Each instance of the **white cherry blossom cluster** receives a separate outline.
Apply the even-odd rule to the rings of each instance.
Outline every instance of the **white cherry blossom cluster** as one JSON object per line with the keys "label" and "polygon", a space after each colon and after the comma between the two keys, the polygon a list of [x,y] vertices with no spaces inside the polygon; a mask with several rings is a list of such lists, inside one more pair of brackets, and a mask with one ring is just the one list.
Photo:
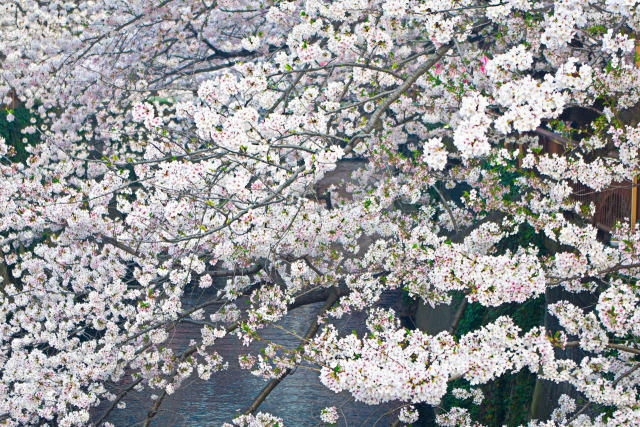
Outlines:
{"label": "white cherry blossom cluster", "polygon": [[[0,139],[0,420],[10,425],[86,425],[105,399],[118,399],[106,385],[135,379],[138,388],[153,388],[159,403],[193,375],[209,379],[226,366],[217,350],[223,337],[247,344],[259,338],[263,328],[293,314],[290,307],[319,301],[310,297],[332,291],[340,294],[303,353],[285,354],[268,344],[263,358],[250,353],[230,362],[272,379],[304,360],[320,369],[322,384],[373,405],[388,401],[440,403],[454,377],[479,385],[526,367],[546,380],[570,383],[591,401],[613,406],[611,418],[578,416],[578,425],[637,425],[635,364],[638,316],[636,283],[640,272],[640,232],[623,225],[610,231],[618,247],[600,241],[593,221],[602,208],[576,199],[615,186],[628,188],[637,174],[640,131],[632,109],[640,100],[634,53],[640,8],[637,0],[553,1],[395,0],[160,2],[14,0],[0,4],[0,95],[3,125],[20,127],[18,141]],[[463,299],[490,307],[530,301],[554,286],[595,295],[595,310],[587,312],[565,300],[547,306],[560,322],[559,332],[536,328],[523,333],[506,316],[461,335],[445,332],[433,336],[401,328],[394,313],[373,308],[387,290],[402,289],[431,307]],[[340,336],[330,319],[357,311],[368,312],[369,334]],[[168,343],[183,321],[205,323],[186,351],[172,348]],[[457,407],[437,416],[441,425],[474,425],[469,411]],[[590,355],[582,360],[554,360],[552,345],[579,346]],[[282,425],[279,417],[261,414],[236,418],[235,425]],[[576,409],[564,398],[553,422],[567,422]],[[525,229],[550,242],[544,250],[521,240]],[[556,154],[543,153],[539,136],[561,142]],[[577,111],[597,117],[578,127],[567,118]],[[35,115],[28,125],[19,124],[16,103]],[[193,308],[184,301],[195,287],[204,294]],[[411,423],[416,413],[407,405],[398,416]],[[328,408],[323,421],[335,422],[336,410]],[[481,401],[477,390],[456,395]],[[25,137],[39,137],[39,143],[20,145]]]}
{"label": "white cherry blossom cluster", "polygon": [[320,419],[325,423],[332,425],[337,423],[339,418],[339,416],[336,406],[331,406],[333,407],[328,407],[324,408],[321,410]]}
{"label": "white cherry blossom cluster", "polygon": [[230,423],[224,423],[222,427],[235,427],[233,426],[242,427],[279,427],[285,425],[282,419],[271,414],[262,412],[259,412],[255,415],[242,415],[237,417]]}

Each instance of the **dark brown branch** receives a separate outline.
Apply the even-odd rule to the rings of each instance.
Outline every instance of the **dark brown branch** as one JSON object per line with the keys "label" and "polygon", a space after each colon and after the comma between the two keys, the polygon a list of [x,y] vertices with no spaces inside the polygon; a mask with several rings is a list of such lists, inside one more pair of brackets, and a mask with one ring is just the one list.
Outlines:
{"label": "dark brown branch", "polygon": [[450,202],[445,197],[442,192],[438,189],[437,185],[433,184],[432,187],[436,192],[439,196],[445,209],[449,216],[452,222],[452,224],[456,233],[460,232],[459,231],[458,223],[457,222],[449,204]]}
{"label": "dark brown branch", "polygon": [[[167,394],[166,388],[165,388],[155,402],[151,409],[148,413],[143,425],[145,427],[149,427],[152,420],[158,412],[159,408]],[[176,367],[169,376],[169,378],[173,378],[177,373],[178,368],[179,364],[191,355],[196,352],[198,346],[194,345],[185,350],[178,361],[176,361]],[[233,324],[234,328],[237,327],[237,324]]]}
{"label": "dark brown branch", "polygon": [[264,268],[264,263],[258,263],[248,267],[243,268],[239,268],[231,270],[208,270],[204,272],[214,277],[221,278],[227,277],[244,276],[255,274]]}
{"label": "dark brown branch", "polygon": [[[286,368],[279,377],[271,380],[264,388],[248,408],[244,412],[244,416],[255,412],[268,396],[281,382],[288,375],[293,372],[293,368]],[[319,325],[317,317],[327,311],[338,299],[338,292],[335,290],[331,290],[325,304],[311,324],[301,343],[303,344],[312,338],[316,333],[319,328]]]}
{"label": "dark brown branch", "polygon": [[458,308],[452,323],[449,329],[448,330],[449,334],[454,335],[458,327],[468,303],[467,297],[463,296],[463,299]]}
{"label": "dark brown branch", "polygon": [[537,127],[533,132],[541,136],[547,137],[555,142],[558,142],[567,145],[574,144],[577,142],[568,139],[560,135],[540,127]]}
{"label": "dark brown branch", "polygon": [[134,256],[138,256],[140,254],[136,250],[120,242],[116,239],[112,237],[101,235],[101,240],[104,242],[109,244],[130,254]]}
{"label": "dark brown branch", "polygon": [[320,302],[325,301],[329,299],[332,293],[335,293],[337,297],[344,296],[349,292],[345,289],[347,288],[323,288],[310,292],[301,295],[297,297],[293,303],[289,305],[289,311],[299,307]]}
{"label": "dark brown branch", "polygon": [[100,427],[112,411],[123,398],[134,388],[143,380],[143,377],[141,376],[119,394],[109,407],[97,421],[96,420],[95,426]]}

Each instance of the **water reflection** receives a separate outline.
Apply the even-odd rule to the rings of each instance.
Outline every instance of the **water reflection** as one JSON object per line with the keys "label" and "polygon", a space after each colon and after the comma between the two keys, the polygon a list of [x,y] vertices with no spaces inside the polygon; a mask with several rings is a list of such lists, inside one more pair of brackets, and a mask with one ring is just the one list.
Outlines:
{"label": "water reflection", "polygon": [[[248,348],[240,346],[237,339],[229,337],[216,342],[216,349],[229,363],[229,370],[212,374],[208,381],[203,381],[195,375],[184,383],[174,394],[166,397],[153,421],[151,426],[219,426],[247,408],[268,382],[238,368],[238,355],[247,353],[263,347],[264,343],[254,343]],[[282,418],[287,426],[308,426],[323,425],[319,417],[321,409],[327,406],[337,406],[341,415],[338,425],[359,426],[388,426],[394,418],[386,413],[397,405],[370,406],[353,401],[348,393],[335,394],[320,384],[317,371],[300,367],[281,382],[260,407],[259,411],[269,412]],[[114,409],[107,420],[118,426],[129,426],[142,425],[153,403],[149,389],[141,392],[131,392],[124,400],[128,406],[124,409]],[[295,331],[297,335],[303,336],[322,303],[297,308],[280,323],[285,329]],[[170,338],[170,346],[177,350],[188,346],[190,340],[200,337],[200,326],[192,324],[181,324]],[[289,348],[298,347],[299,339],[277,328],[268,328],[261,335]],[[354,314],[336,323],[340,330],[347,332],[354,330],[360,333],[364,332],[364,314]],[[397,309],[400,302],[399,292],[391,292],[384,295],[380,305]],[[204,300],[206,294],[190,298],[190,304],[196,304]],[[125,387],[131,378],[119,384],[119,390]]]}

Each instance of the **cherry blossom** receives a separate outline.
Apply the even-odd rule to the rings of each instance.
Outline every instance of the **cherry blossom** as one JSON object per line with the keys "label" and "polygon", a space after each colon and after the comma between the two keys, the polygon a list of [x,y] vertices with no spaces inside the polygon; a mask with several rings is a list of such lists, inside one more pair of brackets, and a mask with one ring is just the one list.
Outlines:
{"label": "cherry blossom", "polygon": [[[490,2],[472,0],[196,1],[13,1],[0,4],[0,119],[18,135],[0,139],[0,422],[9,425],[107,425],[111,412],[125,405],[129,390],[145,390],[154,395],[146,422],[148,426],[166,398],[196,375],[207,380],[233,363],[268,381],[281,381],[301,363],[318,371],[323,386],[371,405],[391,402],[400,422],[416,422],[418,404],[439,405],[447,394],[477,405],[484,401],[480,387],[506,374],[527,369],[541,379],[568,384],[594,404],[611,406],[609,413],[595,416],[567,396],[560,399],[551,420],[532,420],[530,425],[637,425],[638,279],[640,272],[640,230],[627,222],[631,212],[606,219],[597,197],[616,191],[632,193],[640,166],[639,78],[636,56],[640,3],[632,0],[514,0]],[[393,310],[378,306],[383,294],[401,291],[417,304],[435,308],[458,303],[461,317],[470,303],[493,308],[528,303],[552,290],[593,296],[594,307],[577,306],[566,296],[545,305],[560,327],[539,325],[524,331],[507,314],[460,332],[459,319],[435,334],[408,328]],[[299,307],[324,302],[297,348],[285,348],[264,338],[265,327],[278,326]],[[260,395],[251,409],[227,425],[282,425],[282,414],[259,413]],[[437,415],[439,425],[473,425],[478,422],[465,407],[454,407]],[[182,323],[198,324],[199,335],[184,349],[172,348],[170,338]],[[348,334],[336,327],[337,318],[363,311],[367,333]],[[264,348],[227,361],[218,351],[221,340]],[[556,355],[555,348],[579,347],[586,355],[574,360]],[[322,422],[337,423],[337,406],[328,406],[320,415]],[[17,106],[29,110],[32,120],[23,124]],[[204,295],[192,306],[185,295]]]}

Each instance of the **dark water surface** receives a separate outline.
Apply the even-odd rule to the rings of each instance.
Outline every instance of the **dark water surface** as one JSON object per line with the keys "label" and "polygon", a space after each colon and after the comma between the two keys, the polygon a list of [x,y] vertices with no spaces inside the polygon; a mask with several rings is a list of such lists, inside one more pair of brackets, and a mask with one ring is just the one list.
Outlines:
{"label": "dark water surface", "polygon": [[[229,368],[224,371],[213,373],[208,381],[202,381],[195,372],[173,395],[167,395],[151,425],[159,427],[170,426],[217,426],[230,421],[249,406],[267,382],[238,367],[238,356],[250,352],[256,355],[256,349],[264,347],[264,343],[253,343],[249,348],[241,346],[235,336],[216,341],[214,347],[229,364]],[[399,405],[397,403],[378,406],[371,406],[353,401],[348,393],[335,394],[319,382],[318,372],[304,367],[298,367],[296,371],[285,378],[263,403],[258,410],[281,417],[287,426],[307,426],[324,425],[320,419],[320,410],[328,406],[337,406],[341,415],[339,426],[388,426],[396,418],[385,414]],[[124,409],[114,409],[107,420],[117,426],[135,426],[143,423],[154,402],[150,398],[151,394],[159,394],[158,390],[151,391],[147,389],[141,392],[131,392],[124,400],[128,406]],[[279,324],[286,329],[295,331],[299,336],[303,336],[323,302],[298,308],[287,315]],[[201,326],[182,323],[170,338],[170,346],[177,350],[187,348],[190,339],[199,339]],[[299,338],[276,328],[269,328],[261,331],[260,336],[271,339],[289,348],[298,347]],[[354,330],[360,335],[365,331],[363,314],[357,313],[334,322],[341,331],[348,333]],[[380,305],[398,309],[400,302],[399,292],[391,292],[384,295]],[[206,300],[202,296],[188,300],[188,304],[196,304]],[[129,377],[115,388],[120,391],[131,381]]]}

